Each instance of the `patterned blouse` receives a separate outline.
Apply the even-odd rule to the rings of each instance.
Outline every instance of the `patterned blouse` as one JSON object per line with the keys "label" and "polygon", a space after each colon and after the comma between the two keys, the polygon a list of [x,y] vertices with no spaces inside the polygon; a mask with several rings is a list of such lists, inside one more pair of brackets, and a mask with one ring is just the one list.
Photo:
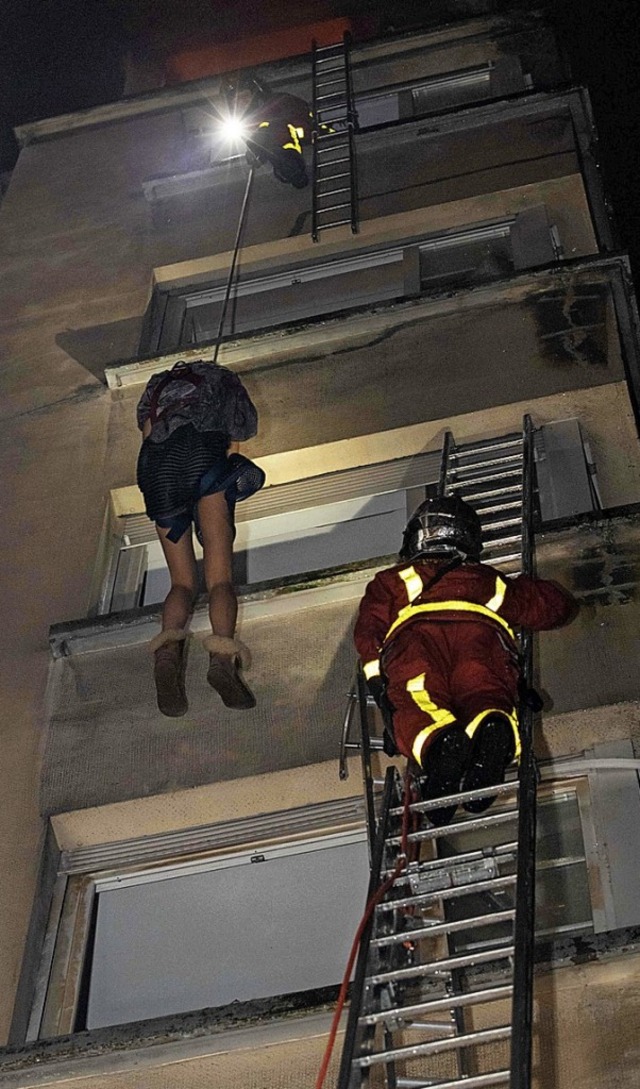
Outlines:
{"label": "patterned blouse", "polygon": [[230,441],[244,441],[257,434],[257,412],[243,384],[237,376],[226,368],[214,363],[199,360],[192,363],[177,362],[172,369],[152,375],[137,406],[137,425],[142,430],[147,419],[151,419],[152,427],[149,438],[154,443],[163,441],[180,426],[190,423],[199,431],[219,431],[227,435]]}

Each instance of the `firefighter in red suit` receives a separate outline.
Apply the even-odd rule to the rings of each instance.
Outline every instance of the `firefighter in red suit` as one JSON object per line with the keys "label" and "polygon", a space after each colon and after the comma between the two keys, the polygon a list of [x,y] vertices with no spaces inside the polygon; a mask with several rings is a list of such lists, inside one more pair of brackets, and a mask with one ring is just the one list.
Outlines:
{"label": "firefighter in red suit", "polygon": [[[379,705],[391,715],[393,739],[398,750],[420,769],[423,800],[467,790],[481,789],[502,783],[506,769],[520,751],[517,715],[520,669],[513,624],[540,631],[561,626],[574,617],[577,605],[569,593],[552,582],[523,575],[509,580],[493,567],[479,562],[482,545],[480,520],[472,507],[457,497],[433,497],[420,504],[406,527],[398,565],[379,572],[367,587],[359,611],[354,636],[368,686]],[[447,824],[456,808],[444,807],[429,813],[432,823]],[[466,803],[467,811],[482,812],[494,799],[484,798]]]}

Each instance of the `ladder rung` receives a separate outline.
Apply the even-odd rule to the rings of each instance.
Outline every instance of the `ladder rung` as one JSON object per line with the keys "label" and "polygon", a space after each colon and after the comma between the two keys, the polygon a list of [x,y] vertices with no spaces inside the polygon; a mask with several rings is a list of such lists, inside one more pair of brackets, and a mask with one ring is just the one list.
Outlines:
{"label": "ladder rung", "polygon": [[346,208],[350,207],[350,202],[344,202],[336,205],[332,205],[327,207],[318,208],[318,213],[322,213],[325,214],[333,211],[337,211]]}
{"label": "ladder rung", "polygon": [[[495,786],[483,786],[475,791],[465,791],[458,794],[443,794],[441,798],[429,798],[428,802],[414,802],[409,806],[410,812],[427,813],[432,809],[439,809],[443,806],[458,805],[463,805],[467,802],[475,802],[481,798],[496,797],[515,790],[517,783],[500,783]],[[463,831],[467,832],[484,826],[483,821],[488,821],[492,824],[503,824],[514,817],[518,811],[518,807],[514,805],[504,809],[489,809],[475,817],[464,817],[459,820],[452,820],[450,824],[444,824],[440,825],[445,835]],[[402,835],[396,834],[390,836],[384,843],[391,844],[401,844]],[[418,832],[409,832],[409,841],[411,836],[421,834]]]}
{"label": "ladder rung", "polygon": [[510,527],[517,526],[522,529],[524,522],[520,512],[516,509],[507,509],[501,510],[499,509],[489,516],[481,517],[483,536],[489,533],[494,532],[503,527]]}
{"label": "ladder rung", "polygon": [[485,439],[469,443],[463,443],[453,446],[451,453],[460,453],[465,451],[495,449],[516,444],[522,445],[522,435],[519,433],[511,433],[502,437]]}
{"label": "ladder rung", "polygon": [[[518,845],[516,839],[506,843],[502,843],[496,847],[484,847],[477,851],[467,851],[457,855],[446,856],[445,858],[434,858],[427,862],[421,862],[417,866],[414,861],[396,878],[394,888],[416,881],[434,879],[445,873],[455,873],[459,868],[464,869],[480,861],[509,862],[515,861],[518,851]],[[389,869],[382,872],[383,879],[391,876],[395,869]]]}
{"label": "ladder rung", "polygon": [[[520,466],[522,465],[523,457],[521,450],[513,453],[506,452],[499,456],[495,456],[467,462],[459,459],[464,455],[456,454],[451,457],[454,463],[449,466],[450,471],[455,471],[459,472],[469,470],[478,467],[497,465],[511,464],[516,463]],[[477,458],[478,452],[474,451],[463,456],[471,458]],[[481,453],[488,453],[487,450]]]}
{"label": "ladder rung", "polygon": [[518,457],[522,458],[524,452],[521,440],[511,440],[503,442],[491,442],[485,446],[473,444],[459,446],[450,451],[450,459],[463,459],[473,457],[484,456],[488,454],[494,456],[500,452],[500,456],[507,457]]}
{"label": "ladder rung", "polygon": [[484,467],[476,472],[461,474],[456,478],[450,481],[452,487],[459,488],[463,486],[469,486],[489,482],[511,480],[515,478],[521,479],[521,467],[502,469],[498,467],[489,466],[488,468]]}
{"label": "ladder rung", "polygon": [[[491,553],[484,559],[489,559],[492,565],[497,566],[522,560],[522,556],[520,551],[516,552],[510,553],[503,555],[499,555],[492,556]],[[521,573],[519,569],[515,571],[510,571],[509,574],[517,576]]]}
{"label": "ladder rung", "polygon": [[366,979],[367,984],[376,985],[413,979],[419,979],[432,975],[447,974],[464,969],[511,959],[514,955],[515,947],[511,944],[499,948],[471,953],[430,961],[426,964],[414,965],[404,968],[373,974]]}
{"label": "ladder rung", "polygon": [[385,901],[377,905],[376,912],[380,914],[386,912],[413,906],[425,905],[439,902],[443,900],[447,901],[465,896],[487,891],[505,889],[514,886],[516,882],[516,874],[500,877],[490,878],[456,886],[452,886],[432,892],[420,893],[410,897]]}
{"label": "ladder rung", "polygon": [[511,509],[516,510],[521,509],[522,503],[520,496],[519,498],[507,501],[499,505],[491,504],[484,506],[477,505],[475,509],[481,519],[490,514],[497,513]]}
{"label": "ladder rung", "polygon": [[339,150],[343,148],[348,149],[349,145],[348,140],[344,140],[344,132],[319,132],[317,138],[317,143],[325,143],[339,139],[343,142],[342,143],[335,145],[331,148],[323,149],[318,148],[318,150],[323,152],[333,150]]}
{"label": "ladder rung", "polygon": [[500,1070],[494,1072],[468,1076],[463,1076],[454,1080],[440,1081],[434,1083],[432,1079],[422,1080],[398,1077],[396,1081],[397,1089],[492,1089],[496,1086],[508,1084],[511,1079],[511,1070]]}
{"label": "ladder rung", "polygon": [[[518,789],[519,783],[517,777],[491,787],[485,787],[463,792],[459,792],[453,795],[447,795],[434,799],[412,803],[410,807],[411,812],[427,812],[431,809],[455,803],[460,805],[468,801],[480,800],[489,796],[497,796],[513,792]],[[390,816],[401,816],[403,812],[403,805],[390,809]]]}
{"label": "ladder rung", "polygon": [[328,222],[323,224],[319,224],[320,229],[328,229],[342,225],[351,224],[351,218],[347,219],[342,219]]}
{"label": "ladder rung", "polygon": [[[389,1062],[398,1059],[408,1059],[420,1056],[496,1042],[507,1039],[511,1036],[511,1025],[482,1030],[459,1036],[426,1043],[407,1046],[369,1054],[353,1060],[353,1066],[364,1068],[383,1062]],[[462,1079],[461,1085],[468,1084]]]}
{"label": "ladder rung", "polygon": [[342,172],[342,173],[325,177],[320,177],[316,178],[316,184],[324,184],[333,181],[341,180],[345,178],[350,178],[350,172]]}
{"label": "ladder rung", "polygon": [[520,519],[509,521],[505,520],[500,523],[483,527],[483,539],[485,548],[495,548],[502,544],[511,543],[522,540],[523,536],[523,526]]}
{"label": "ladder rung", "polygon": [[[420,831],[410,833],[407,837],[408,843],[419,843],[446,837],[450,838],[458,834],[488,829],[494,826],[512,822],[517,815],[517,809],[508,811],[490,812],[471,819],[454,821],[446,825],[430,827]],[[399,835],[389,837],[385,842],[389,846],[400,846],[402,837]]]}
{"label": "ladder rung", "polygon": [[[329,199],[338,195],[352,192],[350,187],[341,186],[340,188],[317,193],[317,200],[325,199]],[[349,204],[343,204],[332,206],[332,210],[335,208],[347,207]],[[320,211],[330,210],[325,207],[318,207],[319,212]]]}
{"label": "ladder rung", "polygon": [[487,548],[488,540],[490,535],[514,526],[518,526],[518,536],[522,537],[522,519],[518,517],[514,518],[500,518],[500,521],[482,523],[482,537],[484,541],[484,548]]}
{"label": "ladder rung", "polygon": [[415,928],[415,930],[399,931],[394,934],[371,938],[371,945],[380,948],[417,940],[461,931],[465,931],[488,925],[493,925],[500,922],[508,922],[513,920],[515,916],[515,909],[506,909],[481,916],[477,916],[466,919],[449,921],[442,923],[435,923],[431,926]]}
{"label": "ladder rung", "polygon": [[[333,115],[340,111],[344,116],[344,120],[348,121],[348,110],[346,102],[344,102],[331,105],[322,106],[317,111],[319,123],[327,124],[326,115]],[[340,97],[337,92],[327,97]],[[324,116],[322,119],[320,116],[321,112]]]}
{"label": "ladder rung", "polygon": [[486,490],[478,492],[473,491],[469,492],[462,488],[458,489],[456,494],[463,494],[467,502],[473,503],[477,500],[496,498],[500,496],[512,498],[519,495],[521,503],[521,490],[517,487],[511,486],[500,489]]}
{"label": "ladder rung", "polygon": [[[494,859],[510,858],[516,855],[518,845],[517,841],[513,840],[493,847],[485,847],[442,858],[438,858],[417,864],[412,864],[397,877],[395,884],[405,884],[409,882],[415,877],[466,865],[478,861]],[[395,871],[391,869],[383,872],[383,877],[387,877]]]}
{"label": "ladder rung", "polygon": [[403,1007],[397,1007],[365,1015],[358,1020],[361,1025],[372,1025],[398,1018],[419,1016],[421,1014],[467,1007],[471,1005],[480,1004],[503,1000],[511,996],[513,989],[511,983],[464,993],[458,995],[454,994]]}

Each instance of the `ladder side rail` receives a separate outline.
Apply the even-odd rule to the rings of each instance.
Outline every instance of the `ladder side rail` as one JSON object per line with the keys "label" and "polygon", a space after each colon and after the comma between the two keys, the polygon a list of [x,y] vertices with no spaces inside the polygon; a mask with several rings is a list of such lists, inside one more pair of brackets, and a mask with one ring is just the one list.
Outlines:
{"label": "ladder side rail", "polygon": [[350,198],[350,216],[352,233],[358,233],[358,198],[357,175],[355,145],[355,133],[357,129],[357,115],[355,111],[352,78],[352,73],[350,60],[351,36],[347,30],[344,35],[343,41],[344,45],[345,81],[346,91],[346,112],[349,152]]}
{"label": "ladder side rail", "polygon": [[312,176],[311,197],[312,205],[311,212],[312,226],[311,233],[313,242],[317,242],[319,237],[318,220],[317,175],[319,166],[318,159],[318,137],[319,133],[318,110],[317,77],[317,41],[313,38],[312,43],[312,118],[313,122],[312,131]]}
{"label": "ladder side rail", "polygon": [[[359,1019],[362,1011],[371,937],[372,937],[376,913],[372,912],[362,935],[359,948],[354,979],[351,989],[349,1010],[337,1083],[337,1089],[358,1089],[362,1082],[362,1072],[360,1068],[353,1065],[359,1028]],[[367,905],[380,885],[389,815],[397,788],[397,772],[395,767],[389,767],[386,772],[382,812],[373,847],[371,872],[366,901]],[[353,1080],[355,1074],[357,1081]]]}
{"label": "ladder side rail", "polygon": [[361,737],[361,752],[362,770],[366,808],[370,864],[374,865],[374,852],[377,834],[377,827],[373,786],[373,772],[371,762],[371,739],[370,734],[366,683],[361,664],[358,663],[356,679]]}
{"label": "ladder side rail", "polygon": [[448,430],[445,434],[442,451],[438,487],[438,496],[445,496],[447,493],[447,489],[449,466],[451,455],[455,447],[453,433]]}
{"label": "ladder side rail", "polygon": [[[510,1089],[530,1089],[531,1083],[535,906],[535,864],[537,768],[533,751],[533,711],[523,703],[520,709],[520,728],[522,748],[519,775],[518,847],[516,909],[514,936],[514,988],[512,1008],[512,1024]],[[522,572],[529,575],[533,575],[533,511],[534,491],[533,428],[531,418],[527,415],[524,419],[523,450],[523,511]],[[530,687],[533,679],[533,642],[531,631],[523,631],[521,648],[523,664],[523,678],[526,687]]]}
{"label": "ladder side rail", "polygon": [[359,743],[351,741],[351,730],[353,717],[354,705],[358,698],[357,689],[357,672],[352,679],[347,696],[347,702],[342,727],[339,754],[339,779],[344,782],[349,776],[347,760],[347,755],[349,750],[360,748]]}

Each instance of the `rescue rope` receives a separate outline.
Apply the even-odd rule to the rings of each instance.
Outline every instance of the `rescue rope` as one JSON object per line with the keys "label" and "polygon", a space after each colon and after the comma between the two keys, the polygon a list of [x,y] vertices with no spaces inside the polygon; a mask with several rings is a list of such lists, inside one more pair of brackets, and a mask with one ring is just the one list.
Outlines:
{"label": "rescue rope", "polygon": [[242,205],[239,218],[231,264],[227,281],[225,294],[217,334],[213,359],[213,364],[217,363],[218,355],[229,301],[238,257],[250,191],[254,174],[254,167],[252,166],[249,171]]}
{"label": "rescue rope", "polygon": [[364,931],[375,909],[400,876],[407,865],[408,849],[409,815],[411,802],[410,775],[407,764],[404,781],[404,799],[400,851],[397,863],[393,872],[378,888],[370,898],[358,926],[350,952],[338,997],[322,1062],[315,1084],[315,1089],[322,1089],[326,1076],[333,1050],[340,1020],[346,999],[350,979]]}

